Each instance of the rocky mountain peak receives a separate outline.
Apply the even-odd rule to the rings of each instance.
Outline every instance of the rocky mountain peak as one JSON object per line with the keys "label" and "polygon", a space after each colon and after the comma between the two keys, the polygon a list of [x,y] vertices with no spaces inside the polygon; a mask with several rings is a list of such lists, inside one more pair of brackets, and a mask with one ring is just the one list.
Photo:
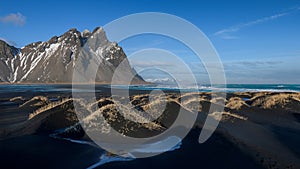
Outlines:
{"label": "rocky mountain peak", "polygon": [[9,44],[2,40],[0,40],[0,59],[4,59],[5,60],[9,58],[13,58],[17,53],[18,55],[19,49],[9,45]]}
{"label": "rocky mountain peak", "polygon": [[87,38],[90,37],[91,33],[92,34],[89,30],[85,29],[82,33],[81,35],[83,38]]}
{"label": "rocky mountain peak", "polygon": [[90,49],[96,52],[99,49],[97,48],[102,48],[110,45],[111,43],[107,38],[106,34],[103,28],[102,27],[98,27],[96,28],[95,28],[91,34],[88,39],[88,42],[87,42]]}
{"label": "rocky mountain peak", "polygon": [[[31,83],[58,83],[62,82],[65,83],[72,82],[72,78],[73,70],[76,65],[82,65],[83,68],[89,65],[86,64],[93,62],[96,56],[100,61],[101,64],[98,70],[97,75],[95,80],[98,82],[110,82],[115,69],[124,59],[126,62],[124,69],[124,75],[119,77],[125,78],[130,74],[134,73],[130,66],[126,56],[123,50],[117,43],[109,41],[103,28],[98,27],[91,32],[87,30],[80,32],[74,28],[71,29],[59,36],[54,36],[47,41],[43,42],[35,42],[27,45],[20,50],[14,47],[9,45],[3,41],[0,41],[0,81],[16,83],[22,82]],[[79,54],[82,49],[87,50],[85,51],[91,55],[86,57]],[[136,82],[144,82],[141,77],[137,76],[135,79]]]}

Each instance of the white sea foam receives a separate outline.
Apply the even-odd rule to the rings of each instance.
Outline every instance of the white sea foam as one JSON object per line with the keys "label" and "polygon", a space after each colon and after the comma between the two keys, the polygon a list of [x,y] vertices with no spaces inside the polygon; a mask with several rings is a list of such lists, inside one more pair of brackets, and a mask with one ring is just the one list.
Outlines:
{"label": "white sea foam", "polygon": [[[105,154],[104,154],[100,157],[100,161],[87,168],[88,169],[92,169],[97,167],[106,163],[117,161],[130,161],[136,159],[136,157],[132,154],[135,153],[161,153],[171,151],[173,151],[180,148],[182,143],[180,138],[175,136],[171,136],[163,140],[154,143],[148,144],[146,144],[139,148],[134,149],[129,153],[124,155],[124,157],[118,156],[108,156]],[[174,147],[170,148],[167,146],[175,143],[177,143]]]}
{"label": "white sea foam", "polygon": [[117,161],[130,161],[135,159],[133,158],[126,157],[126,158],[118,156],[114,157],[110,156],[108,156],[105,154],[104,154],[100,157],[100,161],[87,168],[88,169],[93,169],[104,164]]}
{"label": "white sea foam", "polygon": [[[105,153],[101,155],[100,160],[100,161],[88,167],[87,169],[92,169],[107,163],[118,161],[130,161],[136,159],[136,157],[132,154],[137,153],[162,153],[170,151],[173,151],[180,148],[182,143],[180,138],[176,136],[171,136],[163,140],[153,143],[142,145],[141,147],[134,149],[128,153],[123,156],[109,156]],[[83,144],[98,147],[92,142],[88,141],[78,140],[67,138],[65,138],[57,136],[57,133],[54,133],[49,136],[56,139],[60,139],[67,140],[74,143]],[[174,145],[175,143],[176,145],[170,148],[169,145]],[[58,132],[59,133],[62,131]]]}
{"label": "white sea foam", "polygon": [[[142,86],[138,86],[130,89],[143,90],[153,90],[157,89],[164,90],[179,90],[185,92],[209,92],[213,91],[216,92],[300,92],[300,90],[289,89],[284,89],[285,86],[280,87],[276,86],[271,87],[267,88],[246,88],[226,87],[219,87],[203,86],[199,85],[199,86],[194,85],[188,86],[179,87],[177,86],[163,85],[149,86],[146,85]],[[300,89],[300,87],[295,86],[294,88],[298,88]]]}
{"label": "white sea foam", "polygon": [[[171,136],[163,140],[150,144],[146,144],[139,148],[134,149],[131,151],[131,155],[133,153],[160,153],[169,151],[173,151],[180,148],[181,144],[181,139],[179,137],[173,136]],[[168,145],[174,145],[175,143],[176,145],[170,148]]]}

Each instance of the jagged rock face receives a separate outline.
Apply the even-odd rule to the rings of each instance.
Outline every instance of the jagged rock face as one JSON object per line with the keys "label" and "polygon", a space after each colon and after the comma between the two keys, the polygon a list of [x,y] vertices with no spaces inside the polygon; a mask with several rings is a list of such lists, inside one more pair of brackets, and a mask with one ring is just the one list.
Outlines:
{"label": "jagged rock face", "polygon": [[9,45],[5,42],[1,40],[0,41],[0,82],[5,82],[9,81],[9,80],[11,76],[12,68],[12,61],[15,55],[17,55],[19,51],[18,49],[14,47]]}
{"label": "jagged rock face", "polygon": [[[123,75],[136,73],[131,68],[124,52],[121,47],[119,47],[117,43],[109,42],[103,29],[101,28],[96,28],[92,33],[86,30],[81,33],[75,29],[71,29],[59,37],[55,36],[46,42],[38,42],[32,43],[20,49],[8,45],[4,42],[0,40],[0,80],[6,82],[19,83],[17,82],[36,83],[68,83],[72,82],[73,68],[74,70],[75,65],[85,65],[93,59],[79,55],[81,48],[87,46],[96,52],[101,62],[98,68],[95,81],[98,82],[110,82],[115,69],[124,59],[127,64]],[[92,38],[96,38],[98,43],[85,45]],[[137,76],[132,80],[135,82],[143,82],[143,78]]]}

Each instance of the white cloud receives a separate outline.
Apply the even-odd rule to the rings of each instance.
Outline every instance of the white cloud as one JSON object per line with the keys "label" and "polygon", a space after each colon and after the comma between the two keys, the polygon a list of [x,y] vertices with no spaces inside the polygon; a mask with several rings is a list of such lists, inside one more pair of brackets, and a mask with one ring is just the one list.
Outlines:
{"label": "white cloud", "polygon": [[262,23],[274,20],[287,15],[290,13],[288,12],[284,12],[286,13],[281,13],[274,15],[266,17],[261,18],[256,20],[231,26],[231,27],[220,30],[214,33],[215,36],[218,36],[223,39],[237,39],[237,37],[230,35],[230,33],[236,32],[242,29],[243,28],[248,27]]}
{"label": "white cloud", "polygon": [[17,26],[22,26],[24,25],[26,21],[26,17],[22,15],[22,14],[18,12],[19,13],[12,13],[5,16],[0,17],[0,22],[5,23],[9,23],[13,24]]}

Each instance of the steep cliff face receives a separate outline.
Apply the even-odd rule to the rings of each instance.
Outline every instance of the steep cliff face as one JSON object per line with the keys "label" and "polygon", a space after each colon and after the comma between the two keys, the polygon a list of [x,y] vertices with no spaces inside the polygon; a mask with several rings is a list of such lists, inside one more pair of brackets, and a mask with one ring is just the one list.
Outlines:
{"label": "steep cliff face", "polygon": [[[116,43],[110,42],[107,38],[103,28],[96,28],[92,33],[86,30],[81,33],[75,29],[71,29],[62,35],[57,37],[56,35],[46,42],[38,42],[32,43],[20,49],[10,46],[3,41],[0,41],[0,79],[2,82],[21,83],[68,83],[72,82],[72,78],[74,67],[82,66],[82,68],[89,66],[89,63],[94,62],[95,56],[99,63],[97,70],[96,79],[90,79],[90,81],[103,82],[109,83],[117,66],[123,61],[124,73],[120,77],[125,78],[136,73],[131,68],[124,52],[120,46]],[[145,82],[142,78],[136,75],[132,82],[139,83]],[[83,55],[82,50],[88,50],[94,55]],[[121,78],[119,82],[123,82]]]}
{"label": "steep cliff face", "polygon": [[0,41],[0,82],[7,82],[10,80],[11,76],[13,62],[12,61],[17,54],[19,53],[19,49],[16,48],[7,44],[7,43],[1,40]]}

